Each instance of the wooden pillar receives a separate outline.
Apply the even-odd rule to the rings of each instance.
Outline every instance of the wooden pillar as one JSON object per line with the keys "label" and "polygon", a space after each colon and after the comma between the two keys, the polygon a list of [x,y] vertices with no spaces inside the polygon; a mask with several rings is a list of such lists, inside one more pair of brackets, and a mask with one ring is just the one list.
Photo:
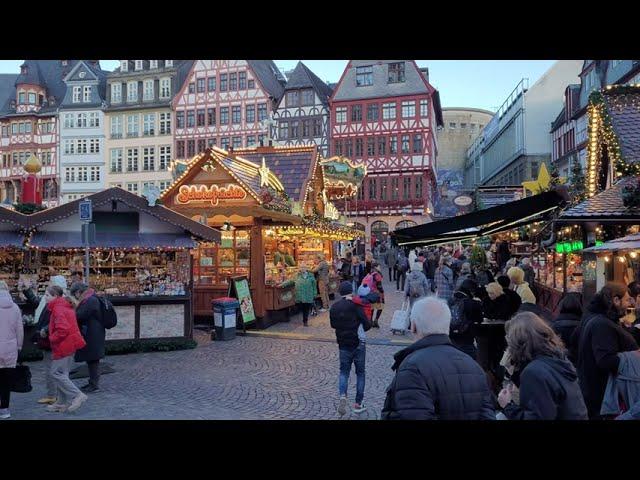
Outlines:
{"label": "wooden pillar", "polygon": [[254,308],[255,313],[257,317],[263,317],[266,315],[265,302],[265,296],[266,292],[265,281],[264,248],[263,239],[263,223],[261,218],[254,218],[254,222],[250,232],[250,245],[251,251],[250,255],[251,261],[251,275],[250,282],[252,293]]}

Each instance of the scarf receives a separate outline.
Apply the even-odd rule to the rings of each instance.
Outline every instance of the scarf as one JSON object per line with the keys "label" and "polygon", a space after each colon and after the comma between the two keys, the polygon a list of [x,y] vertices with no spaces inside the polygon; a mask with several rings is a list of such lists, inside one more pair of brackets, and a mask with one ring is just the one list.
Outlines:
{"label": "scarf", "polygon": [[[54,285],[62,288],[63,292],[66,292],[67,288],[67,283],[65,277],[61,275],[57,275],[50,278],[50,286]],[[40,316],[46,307],[47,304],[44,295],[43,295],[40,300],[39,304],[36,309],[34,319],[39,322]]]}

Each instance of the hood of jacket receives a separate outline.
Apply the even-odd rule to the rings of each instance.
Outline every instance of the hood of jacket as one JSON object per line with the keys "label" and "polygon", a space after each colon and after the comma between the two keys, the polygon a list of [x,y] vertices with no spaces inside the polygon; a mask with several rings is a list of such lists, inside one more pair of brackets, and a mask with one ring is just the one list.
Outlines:
{"label": "hood of jacket", "polygon": [[576,370],[572,363],[568,360],[555,357],[545,356],[538,356],[535,360],[539,361],[550,367],[553,376],[557,378],[560,382],[564,383],[567,381],[571,382],[575,381],[578,377]]}
{"label": "hood of jacket", "polygon": [[15,304],[9,292],[7,291],[0,291],[0,308],[6,309],[8,308],[12,308]]}
{"label": "hood of jacket", "polygon": [[66,298],[62,297],[57,297],[49,302],[46,307],[50,310],[49,311],[53,312],[60,309],[73,309],[72,305],[71,304]]}
{"label": "hood of jacket", "polygon": [[640,382],[640,351],[630,351],[626,352],[617,353],[620,359],[620,363],[618,369],[618,379],[636,382]]}
{"label": "hood of jacket", "polygon": [[571,326],[578,325],[581,320],[581,316],[577,314],[571,313],[560,313],[554,321],[554,325],[561,326]]}
{"label": "hood of jacket", "polygon": [[394,363],[391,370],[397,370],[404,359],[414,352],[431,346],[440,345],[452,345],[452,344],[448,335],[440,334],[436,334],[432,335],[429,335],[417,341],[408,347],[394,354]]}

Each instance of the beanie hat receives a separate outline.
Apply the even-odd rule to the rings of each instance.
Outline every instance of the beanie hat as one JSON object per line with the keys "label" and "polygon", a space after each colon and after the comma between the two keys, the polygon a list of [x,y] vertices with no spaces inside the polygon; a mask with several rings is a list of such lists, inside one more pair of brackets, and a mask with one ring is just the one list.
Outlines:
{"label": "beanie hat", "polygon": [[340,284],[339,289],[339,293],[342,297],[343,296],[349,295],[353,293],[353,288],[351,282],[348,281],[344,281]]}
{"label": "beanie hat", "polygon": [[363,284],[363,285],[360,286],[357,291],[357,295],[361,297],[365,297],[370,294],[370,289],[368,285]]}

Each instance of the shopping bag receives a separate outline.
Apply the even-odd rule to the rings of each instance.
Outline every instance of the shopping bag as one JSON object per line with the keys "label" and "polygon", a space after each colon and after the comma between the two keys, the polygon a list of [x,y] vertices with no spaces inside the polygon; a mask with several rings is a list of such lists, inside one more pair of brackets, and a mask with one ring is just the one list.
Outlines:
{"label": "shopping bag", "polygon": [[32,390],[31,377],[30,367],[20,364],[15,367],[10,390],[17,393],[27,393]]}
{"label": "shopping bag", "polygon": [[404,334],[409,327],[410,322],[409,317],[409,302],[405,301],[402,305],[400,310],[396,310],[393,315],[390,327],[393,334],[397,332]]}

